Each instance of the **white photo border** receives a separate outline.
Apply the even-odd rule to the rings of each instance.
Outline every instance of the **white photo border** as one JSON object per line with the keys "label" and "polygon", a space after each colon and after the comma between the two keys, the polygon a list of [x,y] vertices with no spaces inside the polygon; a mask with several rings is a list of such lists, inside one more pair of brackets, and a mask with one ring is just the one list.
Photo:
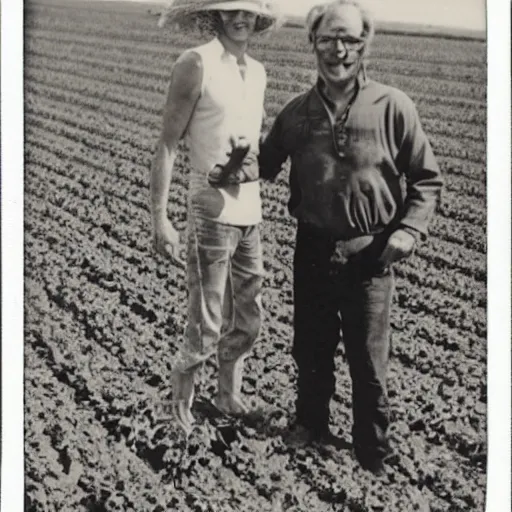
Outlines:
{"label": "white photo border", "polygon": [[23,408],[23,241],[23,33],[23,3],[18,0],[1,0],[1,11],[1,216],[2,328],[2,351],[1,355],[2,373],[2,441],[0,507],[2,511],[17,512],[23,510],[24,483]]}
{"label": "white photo border", "polygon": [[[511,109],[510,28],[511,6],[508,0],[487,0],[488,38],[488,266],[488,429],[487,512],[511,510],[511,481],[510,477],[511,443],[511,354],[510,349],[511,285],[511,223]],[[1,143],[2,327],[2,410],[1,509],[10,512],[23,511],[24,480],[23,424],[23,121],[23,3],[18,0],[3,0],[1,6]]]}

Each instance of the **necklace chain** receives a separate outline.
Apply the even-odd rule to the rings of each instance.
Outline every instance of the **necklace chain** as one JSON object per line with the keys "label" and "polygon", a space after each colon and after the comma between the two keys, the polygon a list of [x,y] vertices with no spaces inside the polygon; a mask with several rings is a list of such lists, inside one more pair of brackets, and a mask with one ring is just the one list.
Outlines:
{"label": "necklace chain", "polygon": [[348,140],[348,135],[346,125],[351,108],[354,102],[357,95],[357,89],[349,101],[341,117],[337,120],[335,122],[333,129],[334,140],[336,149],[340,157],[345,157],[344,149]]}

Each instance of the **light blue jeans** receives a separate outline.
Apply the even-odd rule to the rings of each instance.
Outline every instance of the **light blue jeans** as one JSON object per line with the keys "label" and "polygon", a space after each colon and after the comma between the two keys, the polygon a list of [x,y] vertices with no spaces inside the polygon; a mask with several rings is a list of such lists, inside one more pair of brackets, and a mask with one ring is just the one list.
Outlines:
{"label": "light blue jeans", "polygon": [[175,366],[182,373],[193,372],[206,360],[217,353],[220,368],[224,364],[236,365],[251,349],[259,333],[262,318],[261,295],[263,276],[262,250],[258,225],[250,226],[236,226],[218,223],[210,219],[193,215],[189,219],[187,266],[188,280],[188,321],[185,334],[185,341],[179,352]]}

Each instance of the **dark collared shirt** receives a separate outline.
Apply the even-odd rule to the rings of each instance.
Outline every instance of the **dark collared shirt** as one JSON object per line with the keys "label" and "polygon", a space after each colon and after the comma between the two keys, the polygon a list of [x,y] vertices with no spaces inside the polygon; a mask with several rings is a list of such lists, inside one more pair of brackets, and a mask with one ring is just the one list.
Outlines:
{"label": "dark collared shirt", "polygon": [[339,128],[326,99],[322,94],[318,82],[313,88],[290,101],[278,115],[268,135],[260,146],[260,176],[264,179],[275,179],[287,157],[291,158],[289,211],[292,215],[337,239],[348,239],[385,232],[390,228],[405,227],[424,237],[442,188],[442,177],[428,140],[423,130],[414,103],[401,90],[367,79],[363,69],[357,81],[358,88],[345,125],[346,141],[340,145]]}

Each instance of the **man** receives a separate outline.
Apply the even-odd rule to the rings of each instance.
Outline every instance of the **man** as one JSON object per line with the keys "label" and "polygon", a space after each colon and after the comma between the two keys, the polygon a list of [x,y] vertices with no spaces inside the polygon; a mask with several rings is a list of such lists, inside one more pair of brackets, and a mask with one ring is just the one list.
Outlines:
{"label": "man", "polygon": [[175,3],[164,14],[160,24],[171,21],[186,30],[198,28],[215,36],[210,42],[184,52],[173,67],[163,118],[163,126],[151,171],[150,187],[153,242],[157,251],[181,265],[179,237],[167,216],[167,205],[172,171],[179,140],[184,136],[189,149],[190,165],[187,266],[189,299],[185,341],[179,352],[173,368],[173,413],[180,426],[189,434],[194,420],[191,410],[194,393],[194,380],[198,369],[206,359],[217,353],[219,365],[218,392],[214,404],[222,411],[229,414],[245,413],[247,408],[240,394],[243,361],[258,336],[261,319],[261,291],[263,275],[262,254],[258,224],[262,221],[257,158],[267,74],[262,65],[246,54],[248,43],[252,35],[269,30],[275,24],[276,16],[259,0],[217,2],[207,0]]}
{"label": "man", "polygon": [[335,388],[334,357],[341,330],[352,381],[353,405],[353,444],[356,457],[364,468],[378,474],[384,471],[383,464],[391,452],[387,437],[389,415],[386,380],[389,353],[390,313],[394,283],[392,263],[411,254],[417,241],[424,238],[442,187],[440,172],[412,101],[401,91],[368,79],[363,62],[374,33],[373,21],[355,0],[339,0],[312,8],[307,18],[310,42],[317,62],[318,81],[312,89],[289,102],[281,112],[260,148],[260,173],[262,178],[274,179],[286,158],[291,157],[289,210],[298,220],[294,267],[294,336],[292,353],[298,368],[298,396],[296,402],[296,429],[309,439],[324,440],[329,436],[329,403]]}

